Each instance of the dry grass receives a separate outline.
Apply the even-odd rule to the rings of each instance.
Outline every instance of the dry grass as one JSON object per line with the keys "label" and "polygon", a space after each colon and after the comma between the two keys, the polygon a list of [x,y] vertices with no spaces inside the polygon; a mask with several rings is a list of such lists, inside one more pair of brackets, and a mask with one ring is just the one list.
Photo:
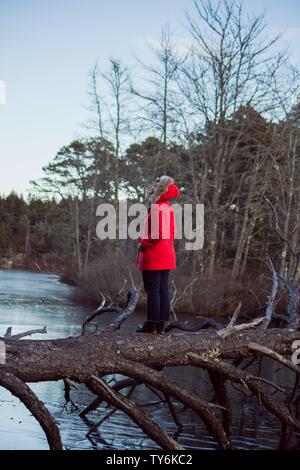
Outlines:
{"label": "dry grass", "polygon": [[[271,281],[269,273],[255,274],[257,273],[249,273],[242,279],[230,281],[230,270],[219,271],[211,281],[200,277],[193,280],[190,273],[184,272],[179,266],[177,270],[172,272],[170,278],[170,293],[172,298],[175,286],[177,290],[174,307],[176,312],[182,314],[186,313],[215,318],[226,320],[231,316],[239,302],[242,301],[241,317],[252,318],[259,314],[259,303],[264,307],[271,288]],[[116,299],[120,300],[122,296],[126,295],[127,290],[132,284],[132,279],[137,288],[142,284],[141,275],[136,269],[135,261],[130,260],[130,256],[125,256],[122,251],[113,253],[106,249],[90,264],[84,276],[78,276],[75,271],[70,270],[62,280],[81,286],[81,291],[77,292],[77,301],[99,305],[100,301],[99,293],[105,294],[108,304],[121,290],[121,295]],[[277,306],[277,312],[286,312],[286,301],[285,294],[281,292],[281,301]],[[142,288],[139,307],[145,307],[146,299],[144,291]]]}

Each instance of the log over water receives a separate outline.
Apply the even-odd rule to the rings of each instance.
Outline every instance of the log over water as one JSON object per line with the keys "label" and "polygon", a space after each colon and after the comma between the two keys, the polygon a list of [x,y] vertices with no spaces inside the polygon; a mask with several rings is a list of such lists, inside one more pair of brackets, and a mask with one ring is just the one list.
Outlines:
{"label": "log over water", "polygon": [[[95,399],[79,414],[83,419],[104,401],[113,408],[96,426],[101,425],[116,409],[124,412],[154,441],[164,449],[182,449],[174,436],[169,435],[132,399],[132,391],[143,383],[159,396],[168,407],[177,428],[182,427],[173,405],[174,400],[182,403],[198,415],[221,449],[231,449],[231,405],[227,393],[227,382],[237,383],[247,393],[252,393],[266,409],[280,420],[284,436],[288,429],[300,431],[297,406],[299,402],[298,387],[300,367],[290,359],[295,351],[295,341],[300,341],[300,333],[296,321],[292,323],[287,320],[285,328],[274,328],[268,306],[266,315],[245,324],[236,324],[240,309],[239,305],[227,327],[205,322],[197,328],[188,326],[177,321],[170,325],[167,332],[161,335],[122,332],[118,330],[135,308],[139,292],[133,288],[128,291],[127,305],[122,309],[109,309],[117,315],[105,330],[89,335],[85,334],[87,324],[106,311],[102,306],[85,321],[82,336],[53,340],[38,340],[20,339],[27,335],[35,334],[33,330],[20,335],[3,337],[6,348],[6,363],[0,366],[0,384],[20,399],[39,422],[46,435],[51,449],[63,449],[57,425],[44,405],[25,383],[31,382],[64,380],[66,401],[71,400],[71,389],[78,383],[85,384],[95,395]],[[295,385],[288,397],[280,398],[281,389],[263,377],[255,376],[242,366],[242,360],[255,358],[269,357],[295,373]],[[196,392],[188,389],[165,376],[164,369],[171,366],[192,366],[207,370],[217,399],[213,402],[208,402]],[[105,380],[106,375],[120,374],[126,377],[112,385]],[[279,397],[274,398],[274,388]]]}

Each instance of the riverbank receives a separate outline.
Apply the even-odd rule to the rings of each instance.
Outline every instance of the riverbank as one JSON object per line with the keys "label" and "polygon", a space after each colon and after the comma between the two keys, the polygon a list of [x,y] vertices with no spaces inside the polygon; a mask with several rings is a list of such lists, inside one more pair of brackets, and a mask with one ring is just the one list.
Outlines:
{"label": "riverbank", "polygon": [[69,269],[70,264],[63,263],[57,260],[57,256],[53,255],[51,257],[47,257],[43,256],[28,260],[25,254],[19,253],[9,257],[5,256],[0,256],[0,270],[3,269],[22,270],[30,272],[39,272],[43,273],[56,274],[62,276],[67,269]]}
{"label": "riverbank", "polygon": [[[241,318],[254,318],[259,312],[259,308],[267,303],[267,295],[271,288],[271,280],[267,274],[248,273],[239,280],[230,281],[231,269],[220,269],[211,280],[200,276],[192,278],[190,272],[180,266],[170,273],[170,292],[174,309],[179,315],[190,314],[201,317],[217,319],[224,323],[232,315],[238,304],[242,301]],[[132,260],[120,255],[104,253],[88,265],[85,273],[80,275],[76,267],[61,262],[57,256],[43,256],[28,261],[24,254],[17,254],[9,258],[0,257],[0,269],[21,269],[25,271],[57,275],[62,283],[75,287],[73,301],[79,304],[94,308],[105,298],[107,303],[114,301],[121,302],[125,300],[128,287],[133,283],[137,286],[141,286],[142,282],[141,276]],[[142,287],[139,303],[139,308],[146,309],[146,295]],[[279,307],[284,310],[286,306],[285,294],[283,292]]]}
{"label": "riverbank", "polygon": [[[240,318],[246,321],[259,315],[267,300],[267,296],[271,289],[271,278],[265,274],[250,273],[239,280],[230,281],[231,270],[227,269],[219,270],[211,280],[199,275],[195,277],[179,266],[177,270],[171,271],[169,285],[170,295],[175,312],[182,317],[186,314],[201,318],[212,318],[218,320],[222,323],[226,323],[233,313],[240,302],[242,303]],[[135,264],[123,258],[113,258],[98,260],[90,264],[85,274],[80,276],[76,270],[69,270],[61,276],[61,280],[70,285],[82,288],[80,302],[97,306],[105,297],[109,304],[113,299],[121,301],[122,295],[126,297],[127,289],[134,283],[136,287],[141,285],[139,307],[146,309],[146,294],[142,286],[141,274],[136,269]],[[284,291],[279,306],[284,312],[287,304]]]}

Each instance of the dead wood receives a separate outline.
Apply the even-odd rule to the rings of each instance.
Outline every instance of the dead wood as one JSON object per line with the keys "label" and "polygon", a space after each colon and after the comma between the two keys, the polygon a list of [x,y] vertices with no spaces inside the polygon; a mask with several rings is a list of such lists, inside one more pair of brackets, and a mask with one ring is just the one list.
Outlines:
{"label": "dead wood", "polygon": [[[66,402],[71,404],[73,411],[77,411],[71,396],[71,390],[79,384],[84,384],[95,394],[95,398],[80,412],[80,416],[87,421],[87,414],[98,409],[104,400],[111,408],[95,423],[90,423],[89,437],[105,421],[118,411],[127,414],[144,433],[163,448],[180,450],[182,446],[176,439],[184,427],[174,405],[175,401],[197,414],[221,450],[231,448],[231,405],[227,390],[227,383],[236,384],[247,394],[252,393],[269,412],[280,420],[284,434],[293,429],[300,430],[295,396],[298,385],[298,378],[291,393],[283,389],[259,374],[251,374],[248,370],[249,364],[258,357],[268,357],[294,372],[299,378],[300,368],[290,360],[294,350],[294,342],[300,340],[300,332],[295,321],[282,322],[287,328],[269,328],[276,314],[273,303],[277,289],[274,283],[278,277],[273,276],[273,288],[264,316],[242,324],[237,324],[241,303],[236,309],[228,325],[221,325],[210,318],[198,325],[192,325],[179,321],[172,322],[164,335],[144,334],[118,331],[123,323],[134,312],[138,298],[138,289],[132,288],[128,290],[127,303],[123,308],[116,306],[102,307],[90,315],[84,323],[81,336],[52,340],[20,339],[29,334],[42,331],[33,330],[13,336],[6,336],[1,339],[5,343],[6,363],[0,365],[0,383],[21,399],[40,423],[46,434],[51,449],[62,448],[58,428],[47,410],[27,386],[27,382],[64,380]],[[215,401],[211,402],[166,376],[163,370],[168,367],[193,365],[208,372],[215,395]],[[151,406],[167,406],[175,426],[173,438],[145,412]],[[86,335],[86,326],[105,311],[115,314],[109,325],[96,333]],[[137,404],[132,391],[145,384],[158,398],[156,402]],[[272,394],[283,394],[285,399],[275,399]],[[123,378],[113,381],[108,378],[119,376]],[[293,403],[293,410],[284,403]]]}

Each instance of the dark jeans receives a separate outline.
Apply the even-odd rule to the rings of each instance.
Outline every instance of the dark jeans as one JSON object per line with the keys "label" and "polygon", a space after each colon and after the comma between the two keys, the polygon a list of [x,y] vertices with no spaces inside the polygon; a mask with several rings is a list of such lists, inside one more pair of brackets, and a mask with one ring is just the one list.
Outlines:
{"label": "dark jeans", "polygon": [[161,321],[169,321],[170,303],[168,285],[169,270],[143,270],[142,273],[144,288],[147,294],[147,320],[156,322]]}

